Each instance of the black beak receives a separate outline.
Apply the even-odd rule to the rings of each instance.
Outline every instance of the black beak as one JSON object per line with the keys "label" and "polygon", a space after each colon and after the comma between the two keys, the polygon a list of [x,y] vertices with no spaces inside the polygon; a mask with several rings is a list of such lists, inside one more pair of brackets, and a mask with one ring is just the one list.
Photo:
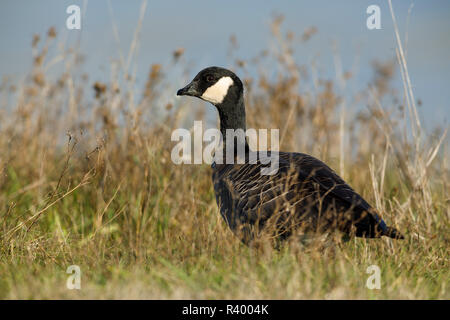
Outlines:
{"label": "black beak", "polygon": [[186,95],[189,96],[199,97],[200,95],[197,88],[197,84],[196,82],[192,82],[183,88],[178,90],[177,93],[178,96]]}

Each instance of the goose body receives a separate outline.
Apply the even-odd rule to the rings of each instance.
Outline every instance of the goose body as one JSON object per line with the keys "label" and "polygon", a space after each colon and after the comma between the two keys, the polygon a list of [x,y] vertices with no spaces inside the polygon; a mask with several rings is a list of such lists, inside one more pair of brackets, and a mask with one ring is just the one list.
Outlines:
{"label": "goose body", "polygon": [[[385,236],[396,238],[404,238],[396,229],[387,226],[378,213],[371,206],[328,166],[321,161],[309,155],[301,153],[277,152],[268,155],[278,158],[278,170],[273,174],[268,175],[262,174],[262,168],[268,166],[260,162],[249,161],[249,155],[252,151],[244,140],[245,146],[245,163],[212,163],[212,177],[217,203],[222,216],[236,236],[247,244],[262,234],[267,234],[280,241],[298,232],[312,232],[321,233],[336,230],[359,237],[374,238]],[[222,136],[225,140],[227,129],[245,129],[245,111],[242,82],[232,71],[218,67],[210,67],[201,71],[190,84],[177,92],[178,95],[186,95],[198,97],[215,105],[219,113]],[[236,140],[232,143],[241,143]]]}

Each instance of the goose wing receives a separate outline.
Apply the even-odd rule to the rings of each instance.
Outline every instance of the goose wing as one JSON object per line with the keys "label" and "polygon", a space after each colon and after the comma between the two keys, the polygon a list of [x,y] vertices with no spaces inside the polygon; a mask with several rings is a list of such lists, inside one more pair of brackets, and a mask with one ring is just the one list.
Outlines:
{"label": "goose wing", "polygon": [[221,165],[217,167],[213,176],[216,191],[217,199],[220,204],[222,214],[232,228],[238,223],[263,224],[274,215],[285,220],[294,210],[297,216],[307,214],[310,218],[320,214],[319,199],[324,207],[332,203],[338,206],[341,211],[351,210],[353,215],[351,220],[358,221],[355,226],[360,229],[360,233],[374,232],[374,226],[379,226],[382,232],[386,232],[386,226],[384,222],[365,200],[358,194],[328,166],[316,158],[305,154],[279,152],[279,169],[274,175],[261,175],[261,169],[267,166],[259,162],[255,164],[249,164]]}
{"label": "goose wing", "polygon": [[[388,231],[385,223],[372,207],[339,176],[329,167],[321,161],[309,155],[300,153],[281,153],[279,158],[284,157],[288,161],[295,162],[296,166],[300,172],[302,172],[303,177],[307,179],[310,177],[314,182],[318,183],[324,192],[329,192],[334,197],[346,203],[349,208],[354,208],[354,212],[357,214],[365,214],[372,220],[371,224],[377,225],[381,229],[382,233],[386,233]],[[352,218],[356,220],[361,220],[361,217],[357,216]]]}

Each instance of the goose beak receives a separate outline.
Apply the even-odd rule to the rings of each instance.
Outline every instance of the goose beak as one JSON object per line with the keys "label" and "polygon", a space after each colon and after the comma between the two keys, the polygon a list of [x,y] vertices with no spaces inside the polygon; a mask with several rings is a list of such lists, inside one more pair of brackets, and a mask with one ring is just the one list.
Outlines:
{"label": "goose beak", "polygon": [[180,96],[184,95],[197,97],[200,95],[197,88],[197,84],[196,82],[192,82],[183,88],[177,91],[177,95]]}

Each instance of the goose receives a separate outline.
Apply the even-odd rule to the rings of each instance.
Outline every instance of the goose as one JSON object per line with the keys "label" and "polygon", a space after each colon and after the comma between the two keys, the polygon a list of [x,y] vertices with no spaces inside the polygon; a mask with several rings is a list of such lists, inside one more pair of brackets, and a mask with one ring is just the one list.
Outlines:
{"label": "goose", "polygon": [[[217,204],[221,215],[235,235],[244,243],[248,245],[265,234],[276,241],[285,240],[294,235],[316,232],[320,235],[336,230],[344,233],[344,237],[378,238],[385,236],[396,239],[404,239],[403,235],[396,229],[387,225],[376,210],[371,206],[325,163],[307,154],[292,152],[278,152],[278,170],[271,174],[262,174],[261,168],[265,165],[259,160],[250,162],[248,155],[252,152],[245,137],[244,140],[233,139],[232,144],[244,144],[245,156],[244,163],[232,163],[216,161],[212,163],[212,177]],[[202,99],[214,105],[218,111],[223,142],[223,149],[228,144],[226,132],[230,129],[246,131],[244,96],[244,88],[241,80],[231,70],[213,66],[201,70],[188,85],[177,91],[177,96],[190,96]],[[235,152],[239,148],[235,145]]]}

